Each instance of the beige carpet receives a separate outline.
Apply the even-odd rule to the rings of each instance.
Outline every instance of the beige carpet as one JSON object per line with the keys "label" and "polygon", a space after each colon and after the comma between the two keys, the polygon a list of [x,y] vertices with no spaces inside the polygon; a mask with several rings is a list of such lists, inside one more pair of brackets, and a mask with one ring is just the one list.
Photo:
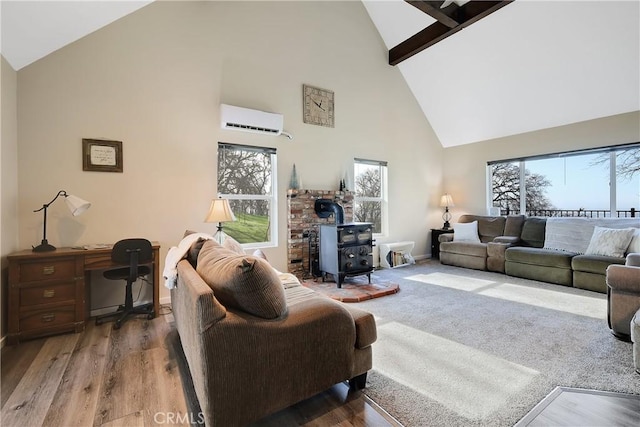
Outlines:
{"label": "beige carpet", "polygon": [[426,261],[413,266],[375,272],[371,281],[390,281],[401,285],[402,292],[384,298],[362,301],[356,305],[376,315],[379,339],[373,346],[373,365],[365,393],[406,426],[512,426],[557,386],[640,394],[640,377],[633,369],[631,344],[615,339],[608,330],[606,319],[606,295],[583,290],[510,277],[505,275],[440,265],[436,262]]}

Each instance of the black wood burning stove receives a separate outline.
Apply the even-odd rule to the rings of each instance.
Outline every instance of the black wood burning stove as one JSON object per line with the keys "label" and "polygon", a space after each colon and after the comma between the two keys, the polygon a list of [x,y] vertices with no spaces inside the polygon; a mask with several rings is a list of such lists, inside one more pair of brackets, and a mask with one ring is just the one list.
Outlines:
{"label": "black wood burning stove", "polygon": [[324,280],[326,274],[333,275],[339,289],[345,277],[366,274],[371,283],[371,272],[373,268],[373,224],[364,222],[343,223],[344,216],[342,207],[333,201],[325,199],[317,199],[315,206],[316,213],[321,217],[327,218],[333,214],[336,219],[336,225],[321,225],[319,236],[319,257],[320,269]]}

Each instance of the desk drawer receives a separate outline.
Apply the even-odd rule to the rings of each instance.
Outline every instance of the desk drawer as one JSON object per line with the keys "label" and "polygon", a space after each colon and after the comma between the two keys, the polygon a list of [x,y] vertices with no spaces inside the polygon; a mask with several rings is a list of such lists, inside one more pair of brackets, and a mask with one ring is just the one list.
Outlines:
{"label": "desk drawer", "polygon": [[51,285],[23,286],[20,290],[20,307],[27,307],[43,304],[52,303],[63,301],[74,301],[76,296],[76,285],[74,281],[70,283],[66,283]]}
{"label": "desk drawer", "polygon": [[47,327],[51,327],[73,323],[76,321],[75,310],[75,304],[49,309],[43,309],[30,311],[26,311],[20,314],[19,324],[19,332],[27,332]]}
{"label": "desk drawer", "polygon": [[45,261],[30,263],[25,262],[20,264],[19,279],[20,282],[27,282],[47,280],[70,279],[74,277],[76,264],[74,259],[69,258],[67,259],[53,259],[49,261]]}

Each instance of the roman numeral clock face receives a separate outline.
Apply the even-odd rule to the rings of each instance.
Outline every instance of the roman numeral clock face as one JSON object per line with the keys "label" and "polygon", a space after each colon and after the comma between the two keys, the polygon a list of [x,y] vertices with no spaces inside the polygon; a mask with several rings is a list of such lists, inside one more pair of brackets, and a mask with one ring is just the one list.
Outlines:
{"label": "roman numeral clock face", "polygon": [[329,90],[314,87],[307,85],[303,85],[303,117],[304,123],[312,124],[334,128],[334,92]]}

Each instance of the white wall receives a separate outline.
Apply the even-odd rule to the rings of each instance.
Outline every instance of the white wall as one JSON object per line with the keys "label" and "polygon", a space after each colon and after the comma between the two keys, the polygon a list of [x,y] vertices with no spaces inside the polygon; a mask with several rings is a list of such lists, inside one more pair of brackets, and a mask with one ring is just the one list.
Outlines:
{"label": "white wall", "polygon": [[6,255],[18,249],[18,213],[17,209],[18,191],[18,172],[17,167],[18,161],[17,112],[17,74],[4,58],[0,55],[0,141],[0,256],[1,273],[0,312],[0,335],[5,336],[5,310],[7,286],[7,264]]}
{"label": "white wall", "polygon": [[[416,240],[415,255],[427,254],[427,229],[440,225],[440,209],[436,205],[441,192],[442,148],[397,69],[386,64],[387,52],[361,2],[215,2],[156,2],[18,71],[19,201],[19,246],[27,249],[42,239],[42,215],[32,213],[61,189],[93,202],[92,208],[80,217],[71,217],[62,202],[49,207],[48,240],[58,246],[114,241],[137,235],[161,242],[163,259],[169,247],[178,243],[185,229],[215,232],[215,225],[202,223],[212,197],[216,197],[216,150],[218,141],[274,147],[278,149],[279,246],[265,251],[276,267],[286,271],[286,189],[294,162],[305,188],[334,190],[355,156],[389,161],[390,240]],[[295,140],[220,130],[218,115],[220,102],[285,114],[285,129],[295,135]],[[82,172],[81,138],[103,138],[123,141],[124,173]],[[302,85],[306,83],[335,91],[336,125],[331,129],[302,123]]]}
{"label": "white wall", "polygon": [[520,157],[629,143],[640,141],[640,112],[634,112],[553,128],[462,146],[445,149],[443,173],[444,173],[445,190],[451,193],[456,205],[452,212],[454,221],[464,213],[486,214],[487,210],[486,166],[488,161],[508,159]]}

